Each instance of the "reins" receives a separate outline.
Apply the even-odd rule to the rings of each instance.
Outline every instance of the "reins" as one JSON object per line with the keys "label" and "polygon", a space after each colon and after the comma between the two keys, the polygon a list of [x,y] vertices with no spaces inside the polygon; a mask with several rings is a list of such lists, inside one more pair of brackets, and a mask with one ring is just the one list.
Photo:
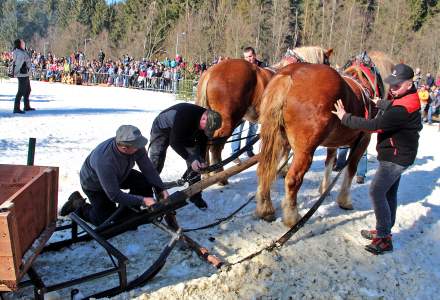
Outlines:
{"label": "reins", "polygon": [[368,117],[372,116],[371,115],[371,103],[372,99],[369,96],[366,88],[359,82],[354,78],[345,74],[341,74],[342,77],[345,78],[349,79],[353,82],[360,88],[361,92],[361,97],[365,108],[368,113]]}

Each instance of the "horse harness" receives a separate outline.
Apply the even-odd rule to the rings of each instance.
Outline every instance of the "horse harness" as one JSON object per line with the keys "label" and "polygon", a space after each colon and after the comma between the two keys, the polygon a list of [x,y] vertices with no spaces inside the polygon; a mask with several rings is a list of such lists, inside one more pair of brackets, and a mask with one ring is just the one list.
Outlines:
{"label": "horse harness", "polygon": [[285,59],[290,63],[302,63],[306,62],[304,58],[298,54],[298,53],[291,49],[287,49],[287,51],[285,55]]}

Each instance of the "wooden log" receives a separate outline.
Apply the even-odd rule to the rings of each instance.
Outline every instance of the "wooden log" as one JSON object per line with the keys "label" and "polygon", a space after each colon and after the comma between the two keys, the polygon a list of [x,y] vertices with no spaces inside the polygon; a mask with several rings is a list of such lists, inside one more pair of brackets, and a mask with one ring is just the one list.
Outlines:
{"label": "wooden log", "polygon": [[242,171],[249,168],[257,163],[258,163],[259,155],[255,155],[239,164],[229,168],[221,172],[215,174],[207,178],[193,184],[187,188],[181,191],[188,197],[190,197],[205,189],[210,186],[241,172]]}
{"label": "wooden log", "polygon": [[188,236],[184,234],[182,236],[182,240],[187,244],[189,248],[195,251],[198,256],[212,265],[217,268],[220,268],[223,264],[223,260],[222,262],[219,258],[212,254],[210,254],[208,249],[202,246]]}

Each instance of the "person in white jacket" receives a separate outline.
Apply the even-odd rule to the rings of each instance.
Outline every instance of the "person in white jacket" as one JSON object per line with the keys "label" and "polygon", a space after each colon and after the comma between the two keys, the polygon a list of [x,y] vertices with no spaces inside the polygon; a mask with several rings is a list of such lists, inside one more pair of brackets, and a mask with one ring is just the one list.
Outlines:
{"label": "person in white jacket", "polygon": [[[13,74],[18,80],[18,90],[15,99],[13,113],[18,113],[22,114],[26,111],[31,111],[36,110],[30,106],[30,102],[29,97],[31,92],[31,88],[29,76],[29,71],[31,67],[31,60],[30,56],[27,52],[25,47],[25,43],[22,39],[18,39],[14,41],[13,60]],[[24,107],[22,111],[20,108],[20,102],[22,97],[24,97]]]}

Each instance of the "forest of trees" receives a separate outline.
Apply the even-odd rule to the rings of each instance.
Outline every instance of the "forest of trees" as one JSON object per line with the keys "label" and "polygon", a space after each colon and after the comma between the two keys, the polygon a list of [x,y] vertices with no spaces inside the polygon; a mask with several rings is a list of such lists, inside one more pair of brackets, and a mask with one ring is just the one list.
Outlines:
{"label": "forest of trees", "polygon": [[137,58],[143,57],[152,58],[174,57],[176,51],[189,61],[211,61],[217,56],[240,57],[242,48],[251,45],[257,50],[258,56],[270,63],[277,62],[288,47],[315,45],[334,49],[333,63],[342,64],[350,57],[364,49],[383,50],[397,62],[403,61],[415,67],[420,67],[422,71],[440,74],[440,43],[438,39],[440,31],[440,3],[436,0],[241,0],[129,0],[114,2],[101,0],[0,0],[0,50],[10,49],[12,41],[17,37],[24,38],[30,46],[41,51],[51,51],[58,55],[65,55],[78,49],[84,51],[88,57],[95,57],[101,47],[109,58],[128,54]]}

